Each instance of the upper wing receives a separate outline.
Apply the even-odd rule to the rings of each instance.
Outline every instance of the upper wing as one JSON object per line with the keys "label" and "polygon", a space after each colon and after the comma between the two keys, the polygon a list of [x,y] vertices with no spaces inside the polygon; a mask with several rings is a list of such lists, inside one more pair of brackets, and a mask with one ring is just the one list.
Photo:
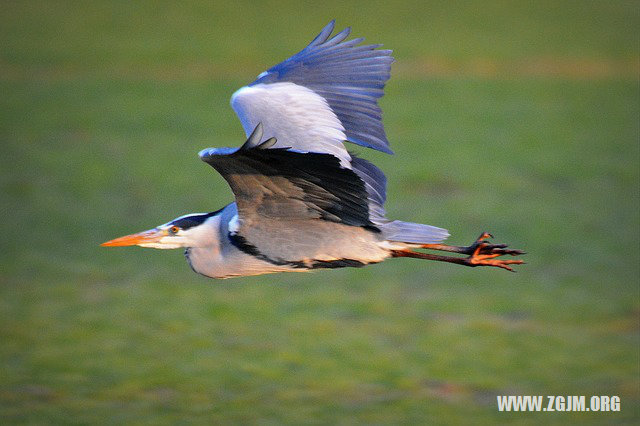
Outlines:
{"label": "upper wing", "polygon": [[362,179],[350,169],[341,167],[338,159],[332,155],[321,153],[304,153],[282,149],[271,149],[277,142],[273,138],[261,143],[262,129],[259,124],[245,144],[238,149],[224,148],[210,148],[200,152],[201,159],[215,168],[229,184],[235,196],[238,209],[239,233],[246,235],[265,221],[274,220],[279,222],[318,219],[350,225],[376,228],[369,219],[369,211],[367,203],[367,193]]}
{"label": "upper wing", "polygon": [[390,76],[390,67],[393,60],[390,50],[375,50],[381,45],[360,45],[362,38],[345,41],[350,32],[350,27],[329,38],[335,26],[332,20],[307,47],[290,58],[260,74],[255,82],[238,90],[231,98],[231,105],[239,117],[247,135],[261,122],[264,127],[265,136],[278,138],[275,147],[290,147],[300,151],[329,153],[339,158],[345,167],[349,167],[350,157],[343,144],[344,140],[392,154],[381,120],[381,111],[376,100],[383,95],[383,89]]}

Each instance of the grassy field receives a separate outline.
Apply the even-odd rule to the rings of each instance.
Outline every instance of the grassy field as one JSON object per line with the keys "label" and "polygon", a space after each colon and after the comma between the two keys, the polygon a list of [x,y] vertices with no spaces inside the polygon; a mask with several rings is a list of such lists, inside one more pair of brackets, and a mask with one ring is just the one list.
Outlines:
{"label": "grassy field", "polygon": [[[519,424],[636,424],[640,418],[639,268],[640,206],[638,45],[640,16],[639,2],[392,2],[316,3],[282,2],[211,4],[207,2],[28,2],[5,2],[0,17],[0,190],[3,231],[0,247],[0,424],[444,424],[509,422]],[[389,175],[389,216],[449,228],[452,243],[469,244],[483,229],[529,254],[517,273],[401,259],[365,268],[212,281],[191,273],[180,251],[99,248],[99,242],[157,225],[184,213],[215,210],[233,199],[224,181],[195,155],[208,146],[235,146],[244,141],[241,126],[228,105],[229,95],[264,69],[303,47],[332,17],[355,33],[393,49],[397,61],[382,106],[395,157],[357,148]],[[496,394],[531,395],[617,395],[622,399],[620,413],[498,413]]]}

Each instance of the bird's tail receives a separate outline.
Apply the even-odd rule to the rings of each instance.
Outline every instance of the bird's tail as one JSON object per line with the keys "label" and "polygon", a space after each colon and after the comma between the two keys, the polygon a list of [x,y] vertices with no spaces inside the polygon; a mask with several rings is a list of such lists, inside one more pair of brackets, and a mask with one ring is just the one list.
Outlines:
{"label": "bird's tail", "polygon": [[382,224],[381,229],[384,239],[391,242],[396,242],[419,245],[428,244],[436,244],[442,242],[450,236],[448,230],[429,225],[414,223],[395,220]]}

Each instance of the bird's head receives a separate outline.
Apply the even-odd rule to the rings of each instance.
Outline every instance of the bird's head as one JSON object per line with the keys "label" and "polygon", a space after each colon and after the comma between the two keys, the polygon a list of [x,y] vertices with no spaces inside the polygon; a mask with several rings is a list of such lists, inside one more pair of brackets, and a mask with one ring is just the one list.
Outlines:
{"label": "bird's head", "polygon": [[101,246],[111,247],[120,246],[131,246],[136,245],[142,247],[147,247],[161,249],[173,249],[177,248],[206,246],[210,245],[215,241],[219,217],[217,216],[219,212],[214,212],[210,213],[198,213],[181,216],[167,223],[158,226],[152,229],[114,239],[101,244]]}

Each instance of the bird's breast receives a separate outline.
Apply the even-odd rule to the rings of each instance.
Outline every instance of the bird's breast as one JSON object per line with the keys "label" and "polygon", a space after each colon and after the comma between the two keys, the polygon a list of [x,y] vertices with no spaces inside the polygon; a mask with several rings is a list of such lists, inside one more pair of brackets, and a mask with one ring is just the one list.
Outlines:
{"label": "bird's breast", "polygon": [[222,251],[212,247],[190,247],[185,252],[185,257],[192,270],[197,273],[208,277],[221,279],[240,276],[246,276],[288,271],[290,268],[283,266],[272,264],[231,247]]}

